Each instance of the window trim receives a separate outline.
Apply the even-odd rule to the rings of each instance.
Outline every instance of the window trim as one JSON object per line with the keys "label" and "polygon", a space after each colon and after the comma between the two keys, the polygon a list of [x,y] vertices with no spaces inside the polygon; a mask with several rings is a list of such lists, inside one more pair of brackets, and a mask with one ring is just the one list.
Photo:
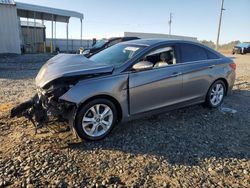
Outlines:
{"label": "window trim", "polygon": [[[179,53],[179,52],[177,44],[172,43],[170,44],[163,44],[159,46],[157,46],[149,50],[148,52],[144,53],[144,55],[138,58],[128,67],[126,71],[123,71],[128,73],[130,72],[134,72],[132,73],[137,72],[132,70],[133,64],[134,66],[137,62],[138,64],[139,59],[141,59],[141,58],[146,56],[148,54],[158,49],[168,47],[172,47],[174,51],[176,60],[176,64],[169,65],[169,66],[176,65],[179,63],[180,65],[179,60],[180,58]],[[160,68],[155,68],[156,71],[157,70],[161,68],[166,68],[164,67],[158,67]],[[153,69],[149,69],[151,70],[155,70]],[[145,71],[149,71],[149,70],[145,70]],[[167,65],[166,67],[168,67]],[[143,70],[142,72],[144,72]]]}

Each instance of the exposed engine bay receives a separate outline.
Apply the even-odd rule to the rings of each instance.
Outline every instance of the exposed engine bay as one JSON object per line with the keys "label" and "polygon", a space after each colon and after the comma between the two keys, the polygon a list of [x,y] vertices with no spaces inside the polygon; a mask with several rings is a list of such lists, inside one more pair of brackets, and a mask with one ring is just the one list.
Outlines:
{"label": "exposed engine bay", "polygon": [[18,105],[11,110],[10,117],[19,117],[23,116],[30,120],[35,127],[35,131],[36,130],[45,126],[52,119],[66,122],[70,124],[70,127],[73,127],[75,114],[77,109],[77,104],[73,103],[60,99],[60,98],[80,81],[107,74],[111,72],[114,69],[103,65],[99,65],[90,61],[90,60],[85,57],[81,55],[63,54],[59,54],[48,61],[40,70],[36,78],[37,93],[29,100],[25,102]]}

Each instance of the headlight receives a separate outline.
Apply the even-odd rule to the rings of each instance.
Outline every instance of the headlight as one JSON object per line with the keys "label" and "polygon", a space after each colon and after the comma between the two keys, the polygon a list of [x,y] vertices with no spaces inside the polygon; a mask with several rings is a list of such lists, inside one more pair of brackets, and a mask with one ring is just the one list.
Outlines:
{"label": "headlight", "polygon": [[47,71],[47,67],[45,64],[40,70],[37,75],[35,79],[36,79],[36,82],[38,82],[43,78]]}

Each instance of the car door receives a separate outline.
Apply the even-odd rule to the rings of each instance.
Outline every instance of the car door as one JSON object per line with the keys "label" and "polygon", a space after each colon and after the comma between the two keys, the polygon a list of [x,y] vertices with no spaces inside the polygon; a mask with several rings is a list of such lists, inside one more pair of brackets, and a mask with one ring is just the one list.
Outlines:
{"label": "car door", "polygon": [[[182,83],[181,66],[175,65],[168,65],[168,66],[137,72],[130,72],[129,77],[129,97],[130,113],[131,115],[145,112],[157,109],[178,103],[181,95]],[[160,49],[155,49],[158,50]]]}
{"label": "car door", "polygon": [[216,67],[216,54],[211,54],[210,56],[214,58],[209,60],[208,53],[212,53],[213,52],[209,52],[204,48],[197,45],[185,43],[179,45],[180,52],[181,56],[180,64],[182,64],[183,70],[182,69],[183,78],[183,82],[182,95],[181,97],[183,101],[194,101],[192,102],[198,101],[196,102],[203,100],[213,80],[214,70]]}

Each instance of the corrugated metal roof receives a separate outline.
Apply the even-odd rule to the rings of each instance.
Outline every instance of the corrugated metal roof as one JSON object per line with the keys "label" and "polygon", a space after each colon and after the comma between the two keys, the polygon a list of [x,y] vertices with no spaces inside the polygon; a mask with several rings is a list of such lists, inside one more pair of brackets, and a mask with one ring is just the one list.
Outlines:
{"label": "corrugated metal roof", "polygon": [[16,3],[17,10],[19,10],[35,12],[47,14],[51,14],[61,16],[69,17],[73,17],[81,19],[83,19],[83,14],[75,11],[72,11],[60,9],[49,7],[42,6],[30,4],[23,3],[17,2]]}
{"label": "corrugated metal roof", "polygon": [[6,4],[15,5],[15,4],[14,0],[0,0],[0,4]]}

